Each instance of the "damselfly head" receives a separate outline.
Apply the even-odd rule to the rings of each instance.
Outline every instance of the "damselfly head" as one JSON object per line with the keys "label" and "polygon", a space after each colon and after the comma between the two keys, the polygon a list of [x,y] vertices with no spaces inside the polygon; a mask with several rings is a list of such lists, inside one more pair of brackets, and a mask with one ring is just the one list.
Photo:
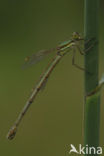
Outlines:
{"label": "damselfly head", "polygon": [[76,40],[81,39],[81,37],[79,33],[77,32],[73,32],[72,37],[72,39]]}

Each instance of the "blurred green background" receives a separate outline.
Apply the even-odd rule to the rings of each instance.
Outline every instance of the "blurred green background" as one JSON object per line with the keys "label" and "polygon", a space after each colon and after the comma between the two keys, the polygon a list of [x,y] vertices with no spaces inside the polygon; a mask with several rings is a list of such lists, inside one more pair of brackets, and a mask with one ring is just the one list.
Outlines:
{"label": "blurred green background", "polygon": [[[9,155],[12,156],[26,156],[30,155],[45,156],[65,156],[66,152],[68,152],[70,148],[70,144],[74,144],[77,148],[80,143],[83,143],[83,109],[84,77],[84,73],[72,66],[72,57],[71,53],[64,57],[54,71],[49,79],[44,91],[39,94],[21,123],[20,127],[14,140],[10,141],[6,139],[7,132],[14,122],[29,96],[32,88],[36,83],[41,73],[54,55],[54,53],[36,65],[24,70],[21,68],[24,62],[24,58],[40,50],[54,47],[65,40],[70,39],[72,32],[76,31],[83,35],[84,9],[84,0],[57,0],[53,1],[45,0],[27,0],[23,1],[17,0],[5,0],[0,2],[0,72],[0,155],[5,156]],[[104,63],[103,64],[104,34],[104,19],[103,21],[104,14],[103,10],[104,3],[103,0],[101,1],[100,24],[100,76],[102,75]],[[102,94],[101,113],[100,145],[103,146],[104,142],[104,99],[103,90]],[[83,66],[83,57],[78,54],[76,57],[77,64]]]}

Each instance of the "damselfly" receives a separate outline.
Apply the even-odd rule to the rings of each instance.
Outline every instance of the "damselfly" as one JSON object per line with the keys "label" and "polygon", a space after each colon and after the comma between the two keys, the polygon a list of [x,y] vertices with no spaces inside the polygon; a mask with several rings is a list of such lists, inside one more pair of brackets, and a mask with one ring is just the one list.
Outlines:
{"label": "damselfly", "polygon": [[52,51],[56,51],[56,55],[55,56],[51,62],[48,66],[44,73],[41,75],[40,79],[33,90],[33,91],[30,97],[27,101],[26,104],[21,112],[18,117],[16,121],[12,127],[9,131],[7,135],[7,138],[11,140],[12,139],[13,139],[16,133],[18,127],[20,123],[28,109],[35,99],[35,98],[38,93],[42,88],[44,84],[45,84],[51,73],[56,66],[63,57],[65,55],[71,51],[69,50],[73,50],[73,54],[72,63],[74,65],[78,68],[83,70],[85,69],[81,67],[76,64],[75,63],[75,58],[76,48],[80,54],[83,55],[84,53],[84,51],[82,51],[80,45],[81,41],[84,41],[84,37],[83,39],[77,32],[74,32],[71,39],[62,43],[58,46],[57,47],[50,50],[44,50],[40,51],[32,56],[27,58],[26,59],[27,65],[34,64],[38,62],[48,54],[52,52]]}

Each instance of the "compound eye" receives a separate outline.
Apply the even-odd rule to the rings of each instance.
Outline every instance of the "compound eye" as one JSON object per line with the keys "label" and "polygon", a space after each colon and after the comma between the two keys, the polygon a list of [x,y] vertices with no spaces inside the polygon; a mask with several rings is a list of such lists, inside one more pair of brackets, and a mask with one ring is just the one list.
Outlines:
{"label": "compound eye", "polygon": [[73,36],[72,34],[73,38],[74,39],[80,39],[80,36],[78,32],[73,32]]}

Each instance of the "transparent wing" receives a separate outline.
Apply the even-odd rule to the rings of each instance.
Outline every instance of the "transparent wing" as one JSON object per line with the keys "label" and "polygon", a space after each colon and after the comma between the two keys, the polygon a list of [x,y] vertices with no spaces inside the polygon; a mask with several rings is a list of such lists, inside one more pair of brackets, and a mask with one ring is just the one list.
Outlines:
{"label": "transparent wing", "polygon": [[47,56],[47,55],[53,51],[57,50],[54,48],[53,49],[47,50],[42,50],[37,53],[33,54],[32,56],[28,57],[25,58],[25,62],[23,66],[23,69],[28,67],[29,66],[37,63]]}

